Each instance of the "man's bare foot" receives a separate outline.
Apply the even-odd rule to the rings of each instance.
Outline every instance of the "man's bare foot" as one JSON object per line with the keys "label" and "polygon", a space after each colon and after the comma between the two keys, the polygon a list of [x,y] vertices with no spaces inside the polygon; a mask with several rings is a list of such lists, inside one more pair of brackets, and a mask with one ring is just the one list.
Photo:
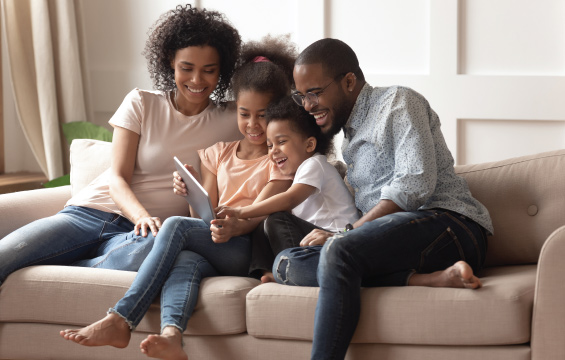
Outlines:
{"label": "man's bare foot", "polygon": [[261,283],[275,282],[275,280],[272,272],[266,271],[263,274],[263,275],[260,280],[261,280]]}
{"label": "man's bare foot", "polygon": [[458,288],[464,288],[477,289],[483,286],[479,278],[474,275],[471,267],[465,261],[459,261],[452,266],[442,271],[438,271],[430,274],[414,274],[410,279],[408,285],[413,286],[447,287]]}
{"label": "man's bare foot", "polygon": [[69,340],[84,346],[102,346],[107,345],[119,348],[125,348],[129,343],[131,336],[130,328],[123,318],[116,314],[111,313],[102,319],[92,324],[81,329],[68,329],[60,331],[60,335],[67,340]]}
{"label": "man's bare foot", "polygon": [[161,335],[149,335],[146,339],[141,342],[140,346],[141,352],[149,357],[167,360],[187,360],[188,358],[182,347],[182,335],[179,329],[172,327],[166,327],[163,331]]}

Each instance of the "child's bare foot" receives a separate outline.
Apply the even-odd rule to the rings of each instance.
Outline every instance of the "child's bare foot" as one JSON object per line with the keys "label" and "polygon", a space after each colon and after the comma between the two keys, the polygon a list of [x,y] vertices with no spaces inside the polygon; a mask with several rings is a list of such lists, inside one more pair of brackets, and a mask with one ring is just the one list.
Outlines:
{"label": "child's bare foot", "polygon": [[84,346],[102,346],[107,345],[119,348],[125,348],[129,343],[131,335],[131,331],[126,321],[116,314],[111,313],[102,319],[92,324],[81,329],[68,329],[60,331],[60,335],[67,340],[69,340]]}
{"label": "child's bare foot", "polygon": [[140,346],[141,352],[149,357],[167,360],[187,360],[188,358],[182,347],[182,335],[179,329],[172,327],[166,327],[161,335],[149,335],[146,339],[141,342]]}
{"label": "child's bare foot", "polygon": [[409,285],[414,286],[445,287],[479,289],[482,285],[480,279],[474,275],[471,267],[465,261],[459,261],[452,266],[442,271],[438,271],[430,274],[414,274],[409,281]]}
{"label": "child's bare foot", "polygon": [[272,272],[265,271],[263,274],[263,275],[260,280],[261,280],[261,283],[275,282],[275,280]]}

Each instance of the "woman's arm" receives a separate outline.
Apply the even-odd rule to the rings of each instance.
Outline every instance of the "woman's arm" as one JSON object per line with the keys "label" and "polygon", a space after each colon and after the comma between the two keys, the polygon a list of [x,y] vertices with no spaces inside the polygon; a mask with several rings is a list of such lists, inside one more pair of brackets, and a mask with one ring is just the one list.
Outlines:
{"label": "woman's arm", "polygon": [[130,185],[137,155],[137,149],[139,141],[139,135],[132,131],[119,127],[115,127],[113,133],[111,166],[109,184],[109,189],[110,195],[123,214],[135,224],[134,230],[136,235],[147,236],[147,229],[149,229],[155,237],[161,225],[161,220],[157,217],[152,217],[139,201],[131,189]]}

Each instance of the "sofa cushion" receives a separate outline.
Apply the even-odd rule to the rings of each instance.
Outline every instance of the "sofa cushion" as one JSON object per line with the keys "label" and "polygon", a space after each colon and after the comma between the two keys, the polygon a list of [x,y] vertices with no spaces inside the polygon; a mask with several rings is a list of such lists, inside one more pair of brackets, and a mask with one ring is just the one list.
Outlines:
{"label": "sofa cushion", "polygon": [[474,197],[483,203],[490,212],[494,228],[494,236],[489,237],[489,248],[487,253],[486,266],[537,263],[541,248],[550,234],[565,223],[565,202],[563,198],[565,191],[565,149],[493,162],[472,165],[456,166],[456,172],[465,178]]}
{"label": "sofa cushion", "polygon": [[[0,309],[10,309],[10,311],[0,311],[0,322],[29,322],[61,324],[62,328],[85,326],[103,317],[108,309],[113,306],[125,294],[136,274],[135,272],[60,266],[35,266],[22,269],[10,275],[0,289]],[[188,324],[187,333],[197,335],[219,335],[244,333],[246,329],[245,312],[245,295],[260,282],[252,278],[235,277],[216,277],[204,279],[201,285],[198,303]],[[136,330],[144,332],[160,333],[159,304],[156,300]]]}
{"label": "sofa cushion", "polygon": [[70,175],[71,189],[72,197],[79,192],[104,171],[110,167],[112,143],[103,141],[88,139],[74,139],[71,144],[70,149],[70,158],[71,170]]}
{"label": "sofa cushion", "polygon": [[[362,302],[360,320],[352,343],[373,343],[435,345],[494,345],[521,344],[529,341],[532,315],[536,269],[533,265],[492,268],[485,270],[481,277],[484,286],[480,290],[416,287],[395,287],[365,288],[361,290]],[[259,285],[247,294],[247,323],[248,333],[256,337],[266,338],[312,340],[313,324],[318,288],[285,286],[273,283]]]}

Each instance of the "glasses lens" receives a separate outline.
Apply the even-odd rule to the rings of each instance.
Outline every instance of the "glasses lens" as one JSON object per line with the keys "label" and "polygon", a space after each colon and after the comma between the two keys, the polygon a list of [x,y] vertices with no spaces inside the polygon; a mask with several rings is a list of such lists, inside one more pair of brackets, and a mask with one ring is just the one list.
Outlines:
{"label": "glasses lens", "polygon": [[318,95],[314,93],[308,92],[307,94],[306,92],[305,100],[307,100],[311,106],[315,106],[318,105]]}
{"label": "glasses lens", "polygon": [[297,104],[302,107],[303,105],[303,98],[304,98],[301,94],[295,93],[293,95],[292,93],[292,98],[295,102]]}

